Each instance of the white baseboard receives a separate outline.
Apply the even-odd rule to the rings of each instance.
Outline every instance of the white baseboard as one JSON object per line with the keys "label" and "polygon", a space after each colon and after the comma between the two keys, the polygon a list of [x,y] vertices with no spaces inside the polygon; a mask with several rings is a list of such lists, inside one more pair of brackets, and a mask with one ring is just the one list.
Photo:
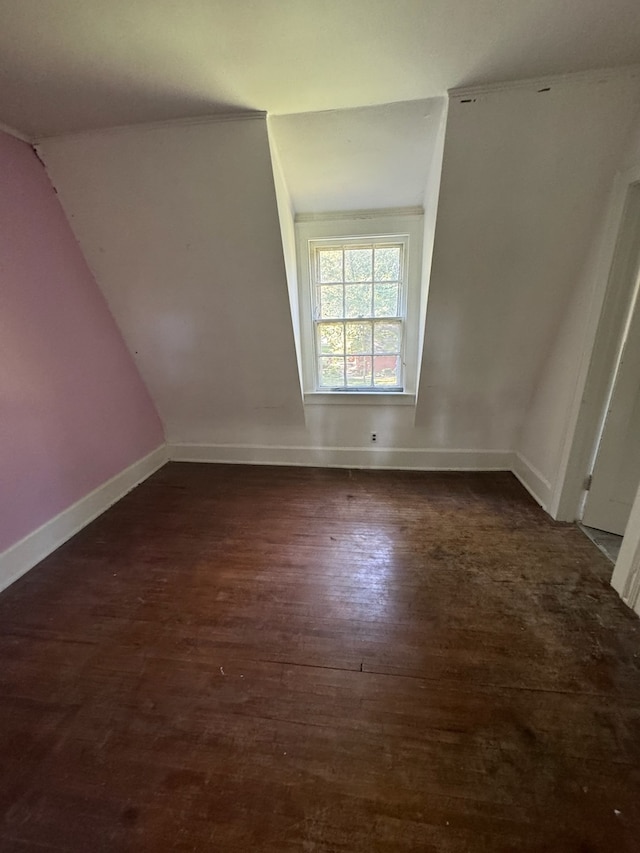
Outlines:
{"label": "white baseboard", "polygon": [[546,510],[552,491],[549,482],[520,454],[501,450],[396,448],[376,447],[311,447],[307,446],[173,444],[161,446],[109,480],[0,554],[0,592],[7,587],[169,461],[313,467],[323,467],[428,471],[512,471],[539,504]]}
{"label": "white baseboard", "polygon": [[341,447],[205,444],[170,444],[168,448],[169,458],[174,461],[315,467],[327,467],[432,471],[470,471],[511,470],[513,453],[509,451],[452,449],[448,450],[414,448],[404,449],[381,447]]}
{"label": "white baseboard", "polygon": [[0,592],[28,571],[57,548],[166,463],[168,456],[166,445],[162,446],[131,465],[0,554]]}
{"label": "white baseboard", "polygon": [[547,512],[551,497],[551,484],[526,458],[516,451],[513,455],[513,463],[512,470],[514,474],[541,507]]}

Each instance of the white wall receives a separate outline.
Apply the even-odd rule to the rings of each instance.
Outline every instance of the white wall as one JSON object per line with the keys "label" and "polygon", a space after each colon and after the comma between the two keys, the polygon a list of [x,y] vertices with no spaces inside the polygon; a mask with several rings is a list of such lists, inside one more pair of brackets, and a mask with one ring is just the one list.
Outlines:
{"label": "white wall", "polygon": [[[426,247],[420,294],[420,332],[424,332],[424,319],[440,182],[446,111],[445,98],[334,112],[270,117],[269,125],[286,256],[290,223],[289,197],[294,210],[306,212],[348,211],[377,208],[405,208],[412,205],[425,205],[424,227]],[[268,460],[278,459],[317,464],[359,464],[407,467],[510,467],[510,449],[484,435],[474,436],[476,443],[456,443],[457,436],[447,436],[431,426],[415,427],[415,407],[378,400],[375,404],[341,398],[338,402],[312,402],[305,407],[305,428],[279,429],[277,435],[250,426],[232,434],[213,425],[195,443],[224,445],[225,449],[218,448],[216,457]],[[397,230],[404,233],[407,227],[401,216],[390,216],[389,220],[339,223],[355,234]],[[305,222],[305,230],[316,228],[313,236],[327,236],[326,222]],[[413,255],[419,271],[422,246],[414,236]],[[178,453],[199,458],[197,450],[182,449]],[[371,443],[371,433],[378,435],[375,447]],[[277,456],[268,447],[279,444]]]}
{"label": "white wall", "polygon": [[[292,283],[291,241],[292,207],[284,180],[275,163],[275,185],[265,121],[258,119],[106,132],[48,141],[39,146],[69,219],[158,405],[169,440],[183,457],[411,467],[510,467],[514,449],[519,449],[550,484],[562,425],[564,396],[573,376],[571,368],[559,384],[546,382],[553,360],[567,364],[562,319],[576,291],[636,102],[636,80],[615,75],[608,80],[568,79],[539,94],[535,85],[516,85],[473,94],[470,104],[453,97],[449,109],[417,407],[387,404],[302,405],[285,263]],[[437,200],[437,134],[425,148],[427,197]],[[569,321],[580,326],[579,313],[573,311]],[[377,446],[371,447],[370,432],[378,433]],[[550,428],[545,409],[557,420]]]}
{"label": "white wall", "polygon": [[295,343],[299,378],[301,392],[302,385],[301,335],[299,309],[297,260],[296,247],[295,218],[295,212],[288,188],[285,180],[280,157],[275,139],[268,122],[269,140],[279,220],[291,313],[291,319]]}
{"label": "white wall", "polygon": [[237,429],[249,425],[266,430],[304,422],[272,168],[265,119],[261,118],[130,129],[66,137],[44,142],[38,147],[77,237],[156,402],[169,441],[194,439],[212,428]]}
{"label": "white wall", "polygon": [[524,449],[534,456],[529,461],[549,479],[553,472],[553,454],[534,445],[546,440],[527,426],[526,442],[518,443],[522,427],[532,415],[528,408],[532,395],[546,395],[554,412],[562,405],[564,390],[534,390],[559,330],[558,318],[566,310],[580,277],[637,102],[638,84],[633,77],[613,76],[609,80],[572,78],[545,85],[525,84],[454,96],[450,99],[421,378],[416,422],[460,446],[498,446]]}
{"label": "white wall", "polygon": [[[420,311],[418,335],[418,352],[423,353],[428,300],[435,240],[435,234],[438,214],[445,140],[448,111],[448,99],[439,115],[439,125],[436,130],[433,144],[431,150],[431,161],[429,165],[423,199],[424,221],[422,248],[422,276],[420,296]],[[417,373],[417,382],[419,382],[422,363],[420,358]]]}
{"label": "white wall", "polygon": [[[541,361],[516,447],[522,461],[541,485],[538,489],[537,499],[554,515],[564,520],[573,520],[576,516],[578,494],[574,488],[562,498],[562,489],[572,443],[576,437],[576,421],[585,403],[583,396],[618,227],[621,204],[618,175],[633,162],[640,163],[640,124],[637,120],[638,95],[632,91],[632,97],[620,97],[612,101],[611,108],[618,107],[619,117],[611,116],[612,138],[608,155],[599,174],[597,203],[588,245],[585,249],[581,267],[565,302],[559,309],[552,337]],[[586,464],[590,451],[586,444],[581,454]],[[581,482],[586,472],[577,472],[577,479]]]}
{"label": "white wall", "polygon": [[[449,445],[435,446],[432,432],[427,428],[415,428],[413,406],[361,403],[343,404],[305,406],[306,426],[271,429],[249,424],[240,429],[225,429],[214,424],[200,433],[191,433],[186,442],[174,441],[170,451],[173,459],[200,461],[230,461],[281,464],[403,468],[423,470],[510,470],[513,454],[500,448],[456,448]],[[377,443],[373,445],[369,439],[372,432],[377,433]]]}
{"label": "white wall", "polygon": [[[414,408],[391,405],[302,405],[292,319],[296,294],[290,302],[286,284],[295,285],[292,244],[292,209],[277,157],[271,163],[264,119],[255,119],[127,129],[47,140],[38,146],[70,221],[159,408],[170,445],[215,445],[213,457],[274,462],[288,458],[282,447],[305,448],[296,461],[347,462],[357,457],[324,448],[361,448],[368,456],[368,464],[438,467],[507,467],[502,456],[470,461],[467,455],[442,458],[438,450],[456,446],[414,427]],[[434,160],[431,147],[425,146],[426,172]],[[370,432],[378,432],[378,444],[371,448]],[[401,456],[389,457],[390,448],[402,450]]]}

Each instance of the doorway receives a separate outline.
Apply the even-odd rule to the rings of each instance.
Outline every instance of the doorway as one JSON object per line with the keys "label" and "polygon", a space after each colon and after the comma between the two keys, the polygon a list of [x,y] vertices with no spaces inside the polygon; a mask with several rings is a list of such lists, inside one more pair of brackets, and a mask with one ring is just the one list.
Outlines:
{"label": "doorway", "polygon": [[619,537],[623,536],[640,482],[640,302],[638,296],[640,281],[640,184],[636,183],[629,187],[616,246],[607,301],[619,292],[620,318],[614,336],[609,376],[604,391],[602,409],[595,436],[585,484],[587,488],[582,504],[581,520],[584,525]]}

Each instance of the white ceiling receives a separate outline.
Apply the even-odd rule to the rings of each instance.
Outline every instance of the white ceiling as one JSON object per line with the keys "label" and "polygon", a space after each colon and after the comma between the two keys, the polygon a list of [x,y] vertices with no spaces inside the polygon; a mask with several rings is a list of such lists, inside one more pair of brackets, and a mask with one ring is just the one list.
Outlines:
{"label": "white ceiling", "polygon": [[272,117],[269,121],[270,134],[278,151],[291,201],[296,212],[318,213],[322,212],[417,206],[422,204],[445,104],[444,97],[379,106]]}
{"label": "white ceiling", "polygon": [[640,17],[637,0],[381,0],[64,0],[0,0],[0,121],[33,136],[47,136],[85,129],[246,109],[264,110],[277,114],[319,111],[434,97],[453,87],[640,62]]}

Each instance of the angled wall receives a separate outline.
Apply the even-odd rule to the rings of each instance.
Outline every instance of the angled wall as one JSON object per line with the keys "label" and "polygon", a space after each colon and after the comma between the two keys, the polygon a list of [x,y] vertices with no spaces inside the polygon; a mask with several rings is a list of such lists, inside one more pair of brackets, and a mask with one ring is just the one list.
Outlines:
{"label": "angled wall", "polygon": [[214,121],[134,128],[73,136],[43,142],[38,148],[79,241],[158,407],[169,442],[206,442],[213,428],[221,428],[233,435],[249,425],[258,432],[305,424],[304,420],[273,175],[265,117],[261,116],[232,121]]}
{"label": "angled wall", "polygon": [[[556,457],[545,449],[540,433],[555,426],[545,416],[529,430],[530,406],[550,351],[556,344],[561,322],[579,283],[638,100],[639,84],[634,74],[602,76],[594,74],[541,83],[528,83],[455,94],[450,99],[416,422],[465,447],[489,441],[531,453],[530,463],[549,477]],[[561,388],[550,402],[554,412],[570,404]]]}
{"label": "angled wall", "polygon": [[[272,164],[264,117],[106,131],[44,141],[39,147],[70,222],[158,406],[175,456],[182,458],[410,467],[511,467],[514,452],[532,448],[527,472],[552,465],[553,453],[538,453],[525,435],[545,366],[583,272],[601,211],[636,106],[639,80],[632,74],[574,76],[551,82],[506,85],[450,98],[439,195],[438,132],[443,103],[424,102],[358,111],[356,115],[291,116],[269,120],[281,163]],[[353,401],[303,403],[294,333],[295,301],[292,218],[295,205],[316,206],[312,171],[325,149],[329,164],[359,156],[348,147],[353,131],[379,141],[366,156],[376,165],[376,207],[384,207],[386,175],[379,156],[394,157],[399,115],[413,131],[411,150],[420,179],[419,199],[429,199],[429,214],[438,207],[418,393],[416,406]],[[317,202],[348,210],[350,188],[335,169],[329,196],[325,184]],[[305,142],[319,124],[341,129],[305,166]],[[553,401],[554,416],[563,419],[564,390]],[[372,189],[359,169],[354,188]],[[410,204],[413,198],[393,195],[394,204]]]}
{"label": "angled wall", "polygon": [[2,553],[95,489],[164,443],[161,423],[115,323],[77,245],[45,171],[29,145],[0,132],[0,370],[0,587],[12,579]]}
{"label": "angled wall", "polygon": [[[629,129],[630,120],[635,118],[622,151],[618,148],[617,173],[609,175],[604,185],[595,228],[577,282],[563,311],[559,312],[554,336],[540,365],[517,446],[521,458],[534,473],[534,480],[538,482],[536,496],[554,517],[570,521],[576,519],[583,482],[595,449],[596,425],[603,413],[604,394],[620,332],[613,318],[616,314],[615,306],[604,307],[616,251],[630,171],[637,173],[640,168],[640,124],[637,98],[619,124],[620,132]],[[600,338],[597,349],[595,343],[601,317],[604,323],[606,340]],[[621,300],[619,310],[624,311],[630,294],[621,293],[612,300]]]}

